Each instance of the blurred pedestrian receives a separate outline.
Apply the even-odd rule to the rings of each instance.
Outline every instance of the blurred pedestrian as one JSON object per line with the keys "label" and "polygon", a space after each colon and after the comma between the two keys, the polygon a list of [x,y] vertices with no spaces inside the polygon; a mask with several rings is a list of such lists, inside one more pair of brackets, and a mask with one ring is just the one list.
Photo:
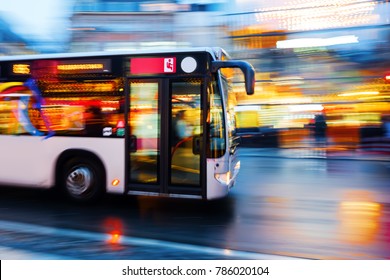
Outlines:
{"label": "blurred pedestrian", "polygon": [[325,117],[323,114],[316,114],[314,120],[314,126],[313,131],[316,144],[316,146],[324,146],[327,141],[326,137],[327,137],[326,133],[327,129],[327,125]]}
{"label": "blurred pedestrian", "polygon": [[383,135],[385,138],[390,139],[390,115],[383,115],[382,118],[382,125]]}
{"label": "blurred pedestrian", "polygon": [[103,114],[100,107],[96,106],[91,106],[86,110],[85,115],[85,120],[86,122],[85,127],[85,131],[87,136],[103,136],[104,115]]}
{"label": "blurred pedestrian", "polygon": [[191,127],[187,122],[184,117],[185,110],[182,110],[178,112],[177,117],[176,125],[175,130],[176,128],[176,133],[179,139],[184,139],[192,135],[192,131]]}

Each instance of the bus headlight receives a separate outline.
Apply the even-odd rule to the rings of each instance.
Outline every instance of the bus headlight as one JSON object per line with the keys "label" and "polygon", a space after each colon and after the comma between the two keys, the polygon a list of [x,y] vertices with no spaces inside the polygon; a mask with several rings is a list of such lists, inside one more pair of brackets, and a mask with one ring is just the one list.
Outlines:
{"label": "bus headlight", "polygon": [[231,172],[226,172],[228,173],[221,173],[215,174],[215,179],[219,181],[220,183],[228,185],[230,183],[231,177]]}

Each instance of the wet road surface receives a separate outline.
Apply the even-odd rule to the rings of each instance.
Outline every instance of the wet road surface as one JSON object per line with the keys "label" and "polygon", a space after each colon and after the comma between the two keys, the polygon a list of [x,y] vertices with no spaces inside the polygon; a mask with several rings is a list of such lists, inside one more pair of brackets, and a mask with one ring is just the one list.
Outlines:
{"label": "wet road surface", "polygon": [[28,259],[269,259],[292,258],[327,259],[390,259],[390,161],[305,159],[259,157],[242,148],[241,153],[241,171],[235,187],[227,198],[219,201],[205,202],[201,201],[150,197],[127,197],[107,196],[100,205],[82,206],[73,204],[59,198],[51,192],[0,187],[0,259]]}

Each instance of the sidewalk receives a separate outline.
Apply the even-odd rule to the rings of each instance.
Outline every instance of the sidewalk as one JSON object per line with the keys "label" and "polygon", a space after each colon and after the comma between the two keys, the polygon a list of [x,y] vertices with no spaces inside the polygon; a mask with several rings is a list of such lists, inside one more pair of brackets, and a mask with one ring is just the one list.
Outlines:
{"label": "sidewalk", "polygon": [[384,152],[375,152],[356,150],[338,150],[327,148],[259,148],[239,147],[239,154],[245,156],[258,156],[263,157],[286,158],[304,158],[342,160],[356,160],[379,161],[390,161],[390,153]]}

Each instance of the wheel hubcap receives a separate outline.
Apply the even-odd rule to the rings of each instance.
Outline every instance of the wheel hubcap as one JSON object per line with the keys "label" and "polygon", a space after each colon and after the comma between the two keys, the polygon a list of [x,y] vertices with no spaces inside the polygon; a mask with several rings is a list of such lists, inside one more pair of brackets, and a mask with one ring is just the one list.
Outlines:
{"label": "wheel hubcap", "polygon": [[91,186],[92,182],[92,175],[91,170],[85,167],[78,167],[68,174],[66,185],[67,188],[72,195],[78,196],[83,194],[89,190]]}

